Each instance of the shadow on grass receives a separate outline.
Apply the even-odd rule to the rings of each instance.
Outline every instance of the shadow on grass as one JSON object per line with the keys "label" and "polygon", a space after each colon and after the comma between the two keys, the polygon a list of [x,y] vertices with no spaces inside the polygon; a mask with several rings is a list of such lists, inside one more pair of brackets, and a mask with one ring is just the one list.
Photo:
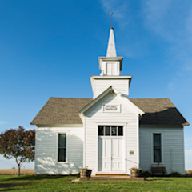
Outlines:
{"label": "shadow on grass", "polygon": [[73,178],[77,178],[79,176],[75,175],[68,176],[64,175],[20,175],[22,176],[17,176],[6,178],[1,179],[0,184],[0,192],[3,191],[7,191],[18,190],[15,187],[31,185],[32,183],[38,181],[36,182],[43,180],[48,180],[55,179],[66,178],[66,180],[69,179]]}
{"label": "shadow on grass", "polygon": [[32,184],[30,182],[26,182],[22,183],[18,182],[20,183],[0,183],[0,192],[3,191],[8,191],[17,190],[13,187],[22,186],[26,186]]}
{"label": "shadow on grass", "polygon": [[4,181],[33,181],[47,179],[45,180],[50,179],[54,179],[74,177],[75,179],[75,177],[78,178],[78,175],[20,175],[22,176],[18,176],[7,178],[5,178]]}

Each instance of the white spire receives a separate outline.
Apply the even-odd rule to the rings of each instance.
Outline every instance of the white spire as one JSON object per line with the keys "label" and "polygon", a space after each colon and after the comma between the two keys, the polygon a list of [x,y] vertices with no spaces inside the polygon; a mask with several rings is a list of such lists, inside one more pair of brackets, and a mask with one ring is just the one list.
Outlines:
{"label": "white spire", "polygon": [[110,32],[108,44],[106,55],[106,57],[99,57],[99,64],[101,72],[100,76],[119,76],[122,69],[122,57],[118,57],[116,53],[115,43],[114,36],[114,29],[112,26],[110,29]]}
{"label": "white spire", "polygon": [[115,45],[114,36],[114,29],[112,26],[110,29],[110,34],[108,44],[107,50],[106,57],[117,57]]}

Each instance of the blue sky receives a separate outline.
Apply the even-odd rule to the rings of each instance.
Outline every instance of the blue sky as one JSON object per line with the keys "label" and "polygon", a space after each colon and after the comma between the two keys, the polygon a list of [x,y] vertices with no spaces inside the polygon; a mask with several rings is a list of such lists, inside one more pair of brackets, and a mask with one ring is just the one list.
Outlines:
{"label": "blue sky", "polygon": [[[189,122],[192,122],[192,0],[139,0],[135,1],[129,0],[92,0],[49,1],[1,0],[0,5],[0,87],[1,91],[0,98],[0,131],[10,128],[14,128],[20,125],[30,129],[29,123],[41,107],[49,97],[92,97],[89,77],[99,73],[97,60],[99,56],[105,55],[109,31],[109,13],[114,11],[113,20],[115,31],[117,54],[124,56],[123,70],[123,74],[127,74],[132,75],[133,79],[131,85],[131,97],[170,97],[182,114],[186,117]],[[192,149],[192,127],[185,127],[185,146],[188,150]]]}

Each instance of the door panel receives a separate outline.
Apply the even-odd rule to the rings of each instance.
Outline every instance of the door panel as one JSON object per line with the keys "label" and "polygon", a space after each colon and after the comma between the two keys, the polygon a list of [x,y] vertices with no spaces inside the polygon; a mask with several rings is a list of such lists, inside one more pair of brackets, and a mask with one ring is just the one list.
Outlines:
{"label": "door panel", "polygon": [[102,139],[102,170],[106,171],[110,171],[111,169],[111,139],[109,138],[105,138],[107,139]]}
{"label": "door panel", "polygon": [[111,167],[112,171],[117,171],[122,170],[122,139],[120,138],[114,138],[112,139],[111,140],[111,148],[112,152],[111,157],[112,155],[111,163]]}
{"label": "door panel", "polygon": [[101,157],[99,157],[99,163],[102,164],[102,168],[99,164],[100,169],[103,171],[121,171],[122,169],[122,157],[123,159],[122,152],[122,138],[114,137],[101,137],[103,138],[99,138],[99,150],[103,150],[101,151],[103,152],[99,151],[99,155],[103,156]]}

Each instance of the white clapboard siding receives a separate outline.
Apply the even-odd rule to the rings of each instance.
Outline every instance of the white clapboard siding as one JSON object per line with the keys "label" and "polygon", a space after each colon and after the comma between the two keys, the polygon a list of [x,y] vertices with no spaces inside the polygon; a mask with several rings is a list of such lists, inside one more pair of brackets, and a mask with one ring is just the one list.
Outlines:
{"label": "white clapboard siding", "polygon": [[[97,172],[98,170],[98,125],[119,125],[124,127],[124,139],[125,143],[123,147],[123,159],[125,168],[124,169],[125,172],[129,173],[129,169],[132,167],[138,166],[138,108],[131,103],[128,99],[119,95],[112,95],[108,96],[97,104],[86,113],[85,122],[85,143],[86,147],[85,152],[85,166],[87,166],[91,169],[93,169],[93,173]],[[120,112],[111,113],[103,112],[103,105],[107,105],[120,105]],[[130,150],[134,151],[134,154],[130,155]]]}
{"label": "white clapboard siding", "polygon": [[[79,167],[80,169],[83,165],[83,151],[84,133],[84,129],[81,127],[48,127],[46,128],[37,128],[36,131],[36,137],[35,160],[35,170],[36,174],[75,174],[79,173]],[[67,155],[67,162],[58,162],[58,134],[61,133],[66,133],[66,139],[67,147],[66,151]]]}
{"label": "white clapboard siding", "polygon": [[192,170],[192,149],[186,149],[185,152],[185,160],[186,170]]}
{"label": "white clapboard siding", "polygon": [[140,157],[140,168],[144,170],[150,171],[151,165],[154,164],[153,159],[153,134],[156,133],[161,133],[162,135],[162,164],[166,166],[167,173],[171,173],[176,172],[183,174],[185,172],[184,153],[184,137],[183,128],[179,127],[166,127],[144,126],[139,128],[139,135]]}
{"label": "white clapboard siding", "polygon": [[92,86],[94,97],[94,98],[96,97],[104,91],[111,86],[118,92],[124,94],[129,95],[129,87],[130,79],[128,78],[114,78],[116,77],[110,78],[109,76],[109,79],[104,78],[100,77],[100,78],[95,77],[97,78],[92,77],[91,80]]}

